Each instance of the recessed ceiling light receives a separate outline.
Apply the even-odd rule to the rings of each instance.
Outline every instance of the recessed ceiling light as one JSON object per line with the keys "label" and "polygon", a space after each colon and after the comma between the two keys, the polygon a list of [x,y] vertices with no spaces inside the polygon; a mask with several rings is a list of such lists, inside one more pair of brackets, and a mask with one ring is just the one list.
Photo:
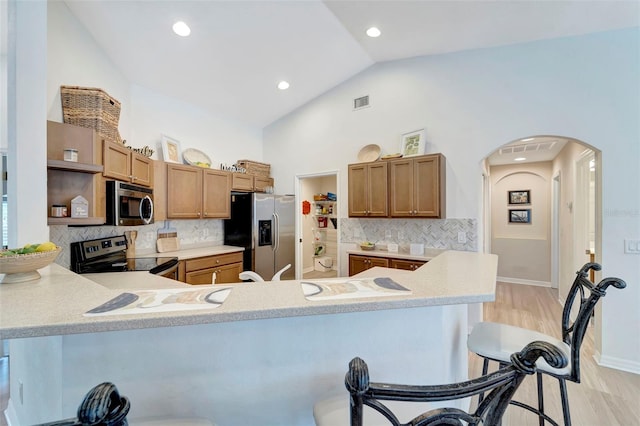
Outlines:
{"label": "recessed ceiling light", "polygon": [[527,159],[524,157],[517,157],[519,158],[515,158],[514,161],[523,161]]}
{"label": "recessed ceiling light", "polygon": [[191,31],[189,27],[186,23],[182,21],[177,21],[179,22],[174,23],[172,28],[175,33],[180,36],[184,37],[189,36]]}
{"label": "recessed ceiling light", "polygon": [[286,81],[280,81],[277,86],[279,90],[285,90],[289,88],[290,86],[290,84]]}
{"label": "recessed ceiling light", "polygon": [[535,138],[532,137],[530,138],[521,139],[521,141],[525,142],[534,140]]}
{"label": "recessed ceiling light", "polygon": [[370,37],[375,38],[380,36],[381,35],[381,31],[376,27],[372,27],[368,29],[367,28],[366,34]]}

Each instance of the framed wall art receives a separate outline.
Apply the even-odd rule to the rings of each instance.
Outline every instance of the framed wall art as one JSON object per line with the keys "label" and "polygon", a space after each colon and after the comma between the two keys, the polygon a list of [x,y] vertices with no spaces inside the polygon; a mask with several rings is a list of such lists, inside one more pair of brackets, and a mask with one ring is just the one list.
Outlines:
{"label": "framed wall art", "polygon": [[409,133],[403,134],[401,144],[400,151],[404,158],[406,157],[424,154],[426,145],[425,138],[425,133],[424,129],[420,129]]}
{"label": "framed wall art", "polygon": [[509,209],[509,223],[530,224],[531,222],[531,209]]}
{"label": "framed wall art", "polygon": [[182,163],[182,155],[179,141],[164,135],[162,135],[161,141],[163,156],[163,160],[166,162],[178,163]]}
{"label": "framed wall art", "polygon": [[509,204],[515,205],[520,204],[531,204],[530,194],[530,190],[516,190],[514,191],[508,191],[508,198]]}

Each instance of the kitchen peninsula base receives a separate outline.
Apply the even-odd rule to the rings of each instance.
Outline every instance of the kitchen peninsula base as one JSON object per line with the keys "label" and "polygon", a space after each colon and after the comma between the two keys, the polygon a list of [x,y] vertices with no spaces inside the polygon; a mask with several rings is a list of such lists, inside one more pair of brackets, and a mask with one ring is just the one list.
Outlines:
{"label": "kitchen peninsula base", "polygon": [[[130,419],[146,416],[196,416],[209,418],[219,425],[313,425],[312,409],[314,402],[341,391],[348,398],[343,382],[349,360],[357,355],[365,359],[380,380],[404,383],[447,383],[466,379],[466,304],[273,319],[85,334],[18,339],[11,341],[11,352],[29,354],[29,364],[43,367],[31,373],[39,376],[41,394],[20,402],[12,391],[11,406],[20,413],[21,425],[72,417],[84,395],[91,387],[104,381],[112,381],[131,401]],[[25,356],[14,360],[26,363]],[[25,396],[32,395],[25,386]]]}

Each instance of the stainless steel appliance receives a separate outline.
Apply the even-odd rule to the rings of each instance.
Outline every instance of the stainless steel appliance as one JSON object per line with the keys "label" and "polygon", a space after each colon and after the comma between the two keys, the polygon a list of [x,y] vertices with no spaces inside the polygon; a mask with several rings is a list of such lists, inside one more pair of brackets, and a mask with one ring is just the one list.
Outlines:
{"label": "stainless steel appliance", "polygon": [[153,223],[153,190],[145,187],[124,182],[116,181],[106,181],[106,224],[117,226],[129,226],[144,225]]}
{"label": "stainless steel appliance", "polygon": [[125,235],[116,236],[71,243],[71,269],[78,274],[89,273],[118,272],[131,271],[145,271],[177,280],[178,258],[174,257],[126,257],[127,245]]}
{"label": "stainless steel appliance", "polygon": [[275,273],[288,264],[293,266],[282,275],[281,279],[295,279],[295,197],[291,195],[276,195],[270,194],[231,192],[231,218],[224,221],[224,244],[244,247],[243,270],[248,271],[254,271],[266,280],[270,280]]}

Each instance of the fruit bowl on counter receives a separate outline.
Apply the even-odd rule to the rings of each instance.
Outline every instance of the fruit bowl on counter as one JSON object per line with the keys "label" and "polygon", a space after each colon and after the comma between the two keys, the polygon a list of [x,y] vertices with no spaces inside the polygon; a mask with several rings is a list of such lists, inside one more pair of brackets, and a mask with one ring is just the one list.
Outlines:
{"label": "fruit bowl on counter", "polygon": [[360,248],[363,250],[372,251],[375,249],[375,243],[371,242],[361,242],[360,244]]}
{"label": "fruit bowl on counter", "polygon": [[[34,244],[20,249],[7,250],[0,252],[0,274],[5,274],[0,283],[15,283],[35,280],[41,277],[37,270],[50,265],[57,257],[63,249],[52,243],[44,243],[39,245]],[[40,251],[37,251],[40,246]]]}

